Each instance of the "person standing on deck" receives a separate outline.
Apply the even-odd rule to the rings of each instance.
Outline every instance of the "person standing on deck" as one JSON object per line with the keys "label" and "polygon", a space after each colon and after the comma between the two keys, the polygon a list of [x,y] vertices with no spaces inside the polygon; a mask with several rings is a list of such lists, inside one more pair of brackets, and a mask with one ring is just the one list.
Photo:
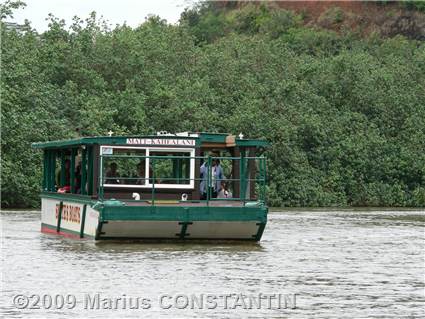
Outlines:
{"label": "person standing on deck", "polygon": [[200,168],[200,173],[201,181],[200,186],[201,200],[207,199],[207,192],[211,190],[211,197],[216,198],[218,193],[221,189],[221,182],[224,178],[223,170],[218,159],[213,159],[211,165],[211,173],[208,188],[207,185],[208,176],[209,172],[208,163],[209,162],[205,161]]}
{"label": "person standing on deck", "polygon": [[106,173],[106,177],[105,182],[107,184],[120,184],[120,179],[119,181],[120,175],[117,170],[118,166],[114,161],[113,163],[111,163],[109,168]]}

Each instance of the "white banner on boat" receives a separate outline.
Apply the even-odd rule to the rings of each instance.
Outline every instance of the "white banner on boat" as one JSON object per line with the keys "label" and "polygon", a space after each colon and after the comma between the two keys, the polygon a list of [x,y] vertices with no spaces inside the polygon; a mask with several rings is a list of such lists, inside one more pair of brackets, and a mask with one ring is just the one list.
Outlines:
{"label": "white banner on boat", "polygon": [[195,140],[193,139],[172,139],[150,138],[127,138],[126,142],[128,143],[126,144],[139,145],[152,145],[171,146],[195,146]]}

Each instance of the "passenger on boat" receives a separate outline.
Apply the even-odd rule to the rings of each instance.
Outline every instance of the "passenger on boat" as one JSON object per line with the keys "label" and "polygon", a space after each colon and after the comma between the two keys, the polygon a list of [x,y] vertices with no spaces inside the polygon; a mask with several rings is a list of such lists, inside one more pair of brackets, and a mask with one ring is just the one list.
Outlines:
{"label": "passenger on boat", "polygon": [[[65,163],[65,178],[64,185],[70,185],[70,169],[71,163],[69,159],[66,159],[64,165]],[[61,168],[59,168],[56,172],[56,185],[61,185]]]}
{"label": "passenger on boat", "polygon": [[221,190],[218,192],[217,197],[218,198],[232,198],[232,192],[228,189],[228,185],[223,179],[221,182]]}
{"label": "passenger on boat", "polygon": [[207,191],[211,191],[212,198],[216,198],[218,193],[221,189],[221,182],[224,178],[223,170],[220,164],[219,159],[213,159],[211,163],[211,170],[210,181],[207,189],[208,169],[208,163],[209,162],[205,161],[200,168],[200,174],[201,182],[200,184],[201,200],[207,199]]}
{"label": "passenger on boat", "polygon": [[65,193],[70,192],[70,169],[71,163],[69,159],[66,159],[64,164],[65,170],[65,178],[64,183],[62,186],[61,179],[61,168],[57,173],[56,178],[57,192],[61,193]]}
{"label": "passenger on boat", "polygon": [[80,194],[81,192],[81,176],[82,178],[81,171],[81,162],[79,162],[75,170],[75,193]]}
{"label": "passenger on boat", "polygon": [[144,185],[145,183],[145,162],[141,161],[137,164],[137,175],[136,184],[139,185]]}
{"label": "passenger on boat", "polygon": [[120,175],[117,170],[118,169],[118,165],[114,162],[112,163],[111,163],[109,168],[106,173],[106,177],[105,182],[107,184],[120,184],[120,180],[119,179]]}

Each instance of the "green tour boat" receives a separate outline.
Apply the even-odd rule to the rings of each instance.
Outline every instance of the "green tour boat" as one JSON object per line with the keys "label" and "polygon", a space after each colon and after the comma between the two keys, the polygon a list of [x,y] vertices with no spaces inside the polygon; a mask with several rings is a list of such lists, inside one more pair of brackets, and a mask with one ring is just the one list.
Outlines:
{"label": "green tour boat", "polygon": [[41,195],[41,228],[42,232],[78,238],[92,238],[96,240],[119,239],[163,240],[236,240],[259,241],[266,226],[268,209],[266,202],[266,158],[264,154],[268,144],[265,140],[247,139],[228,134],[208,133],[182,133],[172,134],[160,132],[155,135],[141,136],[121,136],[83,137],[76,139],[33,143],[33,147],[44,151],[43,188]]}

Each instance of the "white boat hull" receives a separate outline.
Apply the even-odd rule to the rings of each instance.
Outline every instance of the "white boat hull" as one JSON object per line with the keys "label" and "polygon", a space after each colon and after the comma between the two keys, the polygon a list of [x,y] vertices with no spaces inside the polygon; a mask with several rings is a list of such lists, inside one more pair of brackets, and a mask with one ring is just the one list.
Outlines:
{"label": "white boat hull", "polygon": [[150,206],[146,207],[108,206],[105,213],[105,203],[98,202],[84,203],[67,200],[61,200],[54,198],[42,198],[42,232],[56,234],[76,238],[93,238],[97,240],[110,239],[170,239],[175,240],[184,239],[236,240],[258,240],[262,233],[265,223],[261,223],[252,211],[246,212],[251,218],[246,218],[244,211],[240,212],[241,219],[235,219],[236,213],[222,211],[230,207],[214,208],[217,214],[221,213],[222,217],[215,216],[210,213],[202,213],[202,208],[193,207],[189,208],[179,207],[170,207],[164,212],[154,211]]}

